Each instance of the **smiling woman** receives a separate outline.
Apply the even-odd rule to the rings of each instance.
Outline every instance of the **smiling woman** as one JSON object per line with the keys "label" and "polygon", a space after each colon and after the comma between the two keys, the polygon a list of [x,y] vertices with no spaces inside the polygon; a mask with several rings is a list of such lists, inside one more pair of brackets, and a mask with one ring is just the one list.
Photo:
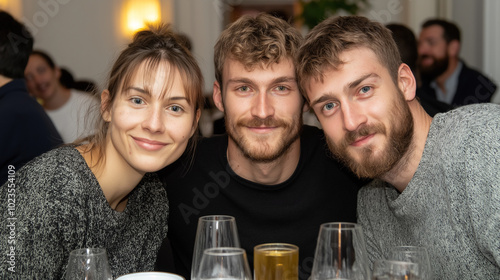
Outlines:
{"label": "smiling woman", "polygon": [[[5,222],[10,218],[14,223],[13,228],[1,227],[0,249],[4,252],[13,251],[16,257],[15,278],[32,279],[59,279],[64,277],[69,251],[79,248],[98,247],[106,248],[113,277],[132,272],[153,270],[158,249],[167,232],[168,203],[165,191],[155,172],[177,160],[192,143],[198,123],[202,101],[202,78],[200,70],[193,57],[177,40],[177,36],[165,25],[136,33],[133,41],[120,55],[111,70],[107,88],[101,93],[100,119],[96,129],[97,133],[73,144],[53,150],[37,158],[16,173],[16,199],[14,211],[3,211]],[[0,279],[12,278],[10,272],[2,265],[0,269]],[[0,190],[1,197],[6,197],[9,189],[4,185]],[[13,242],[7,242],[14,231]]]}

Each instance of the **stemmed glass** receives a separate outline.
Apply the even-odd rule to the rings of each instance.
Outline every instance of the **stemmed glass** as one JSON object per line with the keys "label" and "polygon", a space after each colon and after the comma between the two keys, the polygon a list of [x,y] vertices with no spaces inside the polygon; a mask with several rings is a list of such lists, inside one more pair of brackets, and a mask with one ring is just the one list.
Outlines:
{"label": "stemmed glass", "polygon": [[241,248],[227,247],[221,247],[217,248],[211,248],[205,250],[197,273],[196,278],[202,280],[215,279],[248,280],[252,280],[252,277],[247,258],[245,250]]}
{"label": "stemmed glass", "polygon": [[370,272],[368,266],[367,251],[362,229],[360,225],[353,223],[326,223],[321,225],[310,280],[342,279],[361,280],[367,280],[370,276]]}
{"label": "stemmed glass", "polygon": [[419,273],[419,264],[415,263],[391,260],[378,260],[374,262],[373,270],[373,274],[372,280],[422,280],[421,276]]}
{"label": "stemmed glass", "polygon": [[392,248],[389,252],[387,259],[392,260],[415,263],[419,264],[419,274],[422,280],[428,280],[432,279],[432,273],[429,256],[426,248],[417,246],[397,246]]}
{"label": "stemmed glass", "polygon": [[207,216],[200,217],[198,223],[193,255],[191,271],[191,279],[197,279],[196,277],[204,251],[209,248],[228,247],[240,247],[235,218],[231,216],[221,215],[213,215]]}
{"label": "stemmed glass", "polygon": [[70,253],[65,280],[112,280],[112,276],[108,262],[106,250],[102,248],[84,248],[71,251]]}

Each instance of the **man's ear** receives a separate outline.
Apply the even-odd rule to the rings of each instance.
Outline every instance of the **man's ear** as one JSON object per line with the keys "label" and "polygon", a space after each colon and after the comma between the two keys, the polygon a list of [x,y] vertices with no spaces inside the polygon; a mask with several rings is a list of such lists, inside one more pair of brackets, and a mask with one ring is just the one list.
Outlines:
{"label": "man's ear", "polygon": [[61,70],[57,65],[54,69],[57,80],[60,80],[62,74]]}
{"label": "man's ear", "polygon": [[222,100],[222,95],[221,88],[218,82],[216,81],[215,80],[213,87],[213,100],[215,105],[220,111],[224,112],[224,108]]}
{"label": "man's ear", "polygon": [[110,92],[107,90],[103,90],[103,91],[101,95],[101,103],[100,108],[101,114],[105,122],[110,122],[111,120],[111,111],[110,113],[111,108],[111,104],[109,104],[110,100]]}
{"label": "man's ear", "polygon": [[413,74],[413,73],[408,65],[404,63],[402,63],[399,68],[398,71],[398,85],[404,96],[405,100],[410,101],[414,99],[415,98],[416,90],[416,80]]}
{"label": "man's ear", "polygon": [[303,107],[302,111],[305,112],[309,111],[310,107],[308,102],[306,101],[304,101]]}
{"label": "man's ear", "polygon": [[460,42],[457,40],[453,40],[449,43],[448,44],[448,48],[447,46],[449,56],[454,58],[458,58],[460,50]]}

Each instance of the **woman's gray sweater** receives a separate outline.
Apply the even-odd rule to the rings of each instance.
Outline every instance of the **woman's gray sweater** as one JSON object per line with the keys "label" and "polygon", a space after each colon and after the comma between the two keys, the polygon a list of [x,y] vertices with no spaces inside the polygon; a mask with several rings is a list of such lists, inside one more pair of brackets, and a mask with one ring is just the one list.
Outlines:
{"label": "woman's gray sweater", "polygon": [[126,209],[122,212],[117,212],[110,207],[97,180],[78,151],[73,147],[62,147],[43,154],[29,163],[20,170],[10,169],[11,177],[0,189],[2,224],[0,228],[0,251],[2,255],[0,267],[0,279],[59,279],[63,277],[70,251],[78,248],[99,247],[107,249],[110,266],[114,277],[131,272],[153,270],[158,250],[167,232],[168,203],[166,193],[156,174],[147,174],[140,183],[130,194]]}

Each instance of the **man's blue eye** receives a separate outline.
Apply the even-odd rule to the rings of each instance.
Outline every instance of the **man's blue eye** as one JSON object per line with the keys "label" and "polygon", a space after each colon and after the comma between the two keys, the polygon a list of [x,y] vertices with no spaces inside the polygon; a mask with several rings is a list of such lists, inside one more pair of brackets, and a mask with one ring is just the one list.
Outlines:
{"label": "man's blue eye", "polygon": [[361,92],[364,93],[368,92],[369,90],[370,92],[371,87],[367,86],[365,86],[361,88]]}
{"label": "man's blue eye", "polygon": [[324,109],[326,110],[330,110],[334,109],[335,105],[332,103],[328,103],[324,105]]}

